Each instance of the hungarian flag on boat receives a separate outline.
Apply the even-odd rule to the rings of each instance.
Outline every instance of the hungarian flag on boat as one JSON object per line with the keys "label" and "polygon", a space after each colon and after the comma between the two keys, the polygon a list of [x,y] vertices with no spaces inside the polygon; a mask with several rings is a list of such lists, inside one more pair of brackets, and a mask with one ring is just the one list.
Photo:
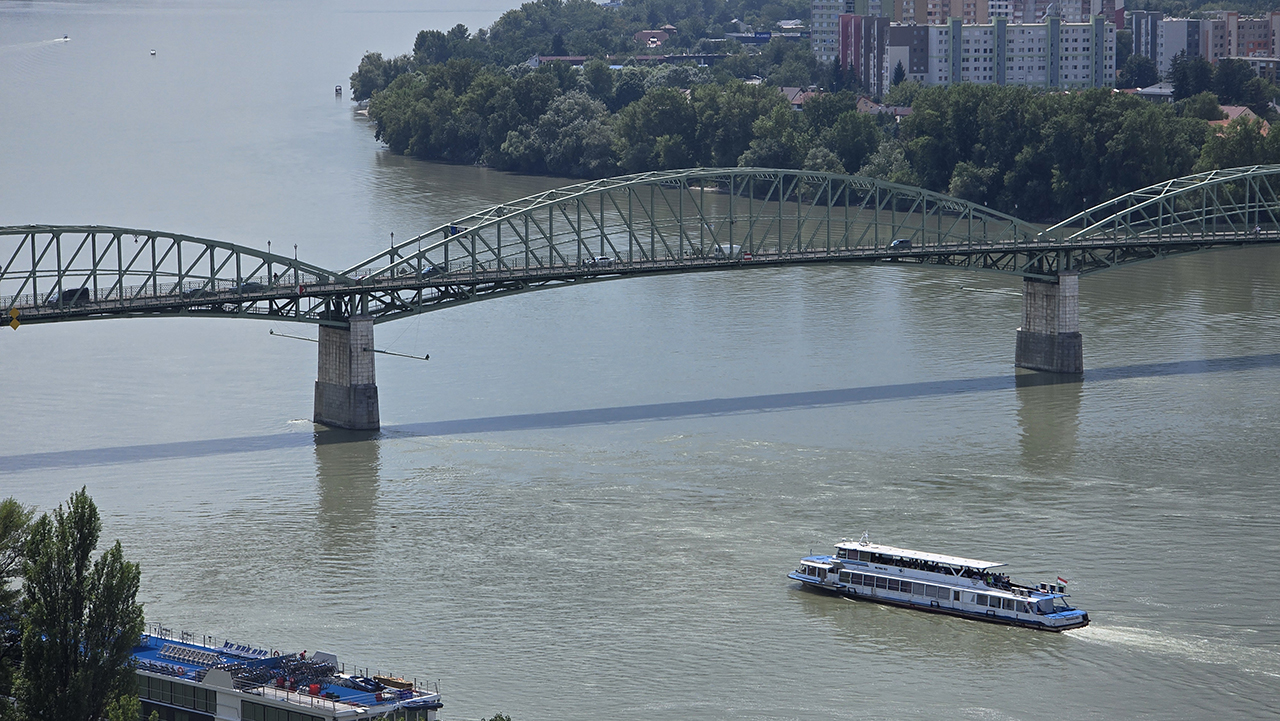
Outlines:
{"label": "hungarian flag on boat", "polygon": [[1065,579],[1060,576],[1056,578],[1058,579],[1059,584],[1065,585],[1069,583],[1068,580]]}

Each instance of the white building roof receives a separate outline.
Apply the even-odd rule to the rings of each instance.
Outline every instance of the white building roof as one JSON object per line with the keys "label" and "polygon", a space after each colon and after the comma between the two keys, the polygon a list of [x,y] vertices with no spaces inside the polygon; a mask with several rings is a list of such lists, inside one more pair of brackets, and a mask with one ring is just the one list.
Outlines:
{"label": "white building roof", "polygon": [[965,567],[977,570],[985,570],[1003,566],[1007,564],[946,555],[930,553],[872,543],[848,540],[843,540],[836,544],[836,548],[841,548],[893,556],[955,566]]}

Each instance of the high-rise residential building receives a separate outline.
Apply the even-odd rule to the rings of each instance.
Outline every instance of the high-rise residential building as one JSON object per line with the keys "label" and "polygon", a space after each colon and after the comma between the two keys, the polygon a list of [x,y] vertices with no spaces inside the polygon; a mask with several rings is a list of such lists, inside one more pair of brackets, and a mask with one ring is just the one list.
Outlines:
{"label": "high-rise residential building", "polygon": [[845,0],[813,0],[811,7],[810,32],[811,46],[818,62],[832,62],[838,60],[839,48],[839,16],[847,13]]}
{"label": "high-rise residential building", "polygon": [[1202,25],[1209,23],[1199,19],[1167,18],[1161,22],[1161,32],[1157,57],[1153,58],[1157,63],[1157,67],[1162,76],[1167,76],[1172,66],[1173,58],[1182,52],[1189,57],[1205,57],[1205,33]]}
{"label": "high-rise residential building", "polygon": [[1156,11],[1134,11],[1129,13],[1129,25],[1131,29],[1133,42],[1131,50],[1132,54],[1147,57],[1159,64],[1163,39],[1163,13]]}
{"label": "high-rise residential building", "polygon": [[886,52],[891,18],[845,14],[840,16],[839,61],[861,84],[870,93],[881,96],[886,89],[881,71],[881,60]]}
{"label": "high-rise residential building", "polygon": [[[955,18],[945,26],[928,26],[928,63],[914,67],[923,70],[923,84],[944,85],[961,82],[1071,89],[1115,86],[1115,25],[1099,15],[1084,23],[1068,23],[1052,15],[1042,23],[1009,23],[1002,17],[985,24],[965,25]],[[903,57],[903,48],[891,27],[889,46],[884,65],[887,78],[897,64],[889,58]]]}

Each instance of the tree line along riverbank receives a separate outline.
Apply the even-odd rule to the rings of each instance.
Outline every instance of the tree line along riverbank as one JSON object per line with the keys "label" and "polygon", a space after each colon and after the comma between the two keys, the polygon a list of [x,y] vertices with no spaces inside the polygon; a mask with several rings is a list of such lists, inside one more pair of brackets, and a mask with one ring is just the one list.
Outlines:
{"label": "tree line along riverbank", "polygon": [[[473,35],[460,26],[446,33],[422,31],[412,53],[388,60],[370,53],[351,77],[354,97],[367,96],[376,135],[392,152],[435,161],[484,164],[501,170],[591,178],[650,170],[702,166],[759,166],[860,174],[944,192],[1031,220],[1052,220],[1145,185],[1201,170],[1280,161],[1280,136],[1272,140],[1262,119],[1241,118],[1224,127],[1209,122],[1225,118],[1203,77],[1193,89],[1203,91],[1172,104],[1158,104],[1108,88],[1061,94],[1025,88],[967,84],[925,88],[901,82],[883,100],[912,109],[906,117],[858,112],[858,93],[848,90],[815,93],[797,111],[779,89],[797,68],[812,69],[815,64],[806,44],[776,39],[757,50],[740,52],[709,67],[673,64],[613,66],[599,57],[577,67],[561,62],[503,65],[497,60],[523,55],[533,44],[510,50],[508,14],[487,31]],[[576,4],[544,0],[521,7],[527,17],[529,9]]]}

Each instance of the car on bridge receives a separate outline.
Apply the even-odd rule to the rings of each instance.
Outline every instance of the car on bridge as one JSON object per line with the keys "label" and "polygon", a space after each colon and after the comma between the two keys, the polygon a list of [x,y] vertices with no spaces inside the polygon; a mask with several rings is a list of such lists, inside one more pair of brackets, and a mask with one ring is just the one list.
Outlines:
{"label": "car on bridge", "polygon": [[46,306],[50,308],[79,306],[86,304],[92,300],[90,289],[86,287],[83,287],[74,289],[64,290],[59,293],[52,294],[46,302]]}
{"label": "car on bridge", "polygon": [[597,256],[599,257],[588,258],[583,260],[582,263],[585,267],[594,267],[599,268],[608,267],[612,267],[614,263],[614,258],[607,256]]}
{"label": "car on bridge", "polygon": [[908,238],[901,238],[893,240],[890,247],[900,249],[910,249],[912,246],[912,241]]}

